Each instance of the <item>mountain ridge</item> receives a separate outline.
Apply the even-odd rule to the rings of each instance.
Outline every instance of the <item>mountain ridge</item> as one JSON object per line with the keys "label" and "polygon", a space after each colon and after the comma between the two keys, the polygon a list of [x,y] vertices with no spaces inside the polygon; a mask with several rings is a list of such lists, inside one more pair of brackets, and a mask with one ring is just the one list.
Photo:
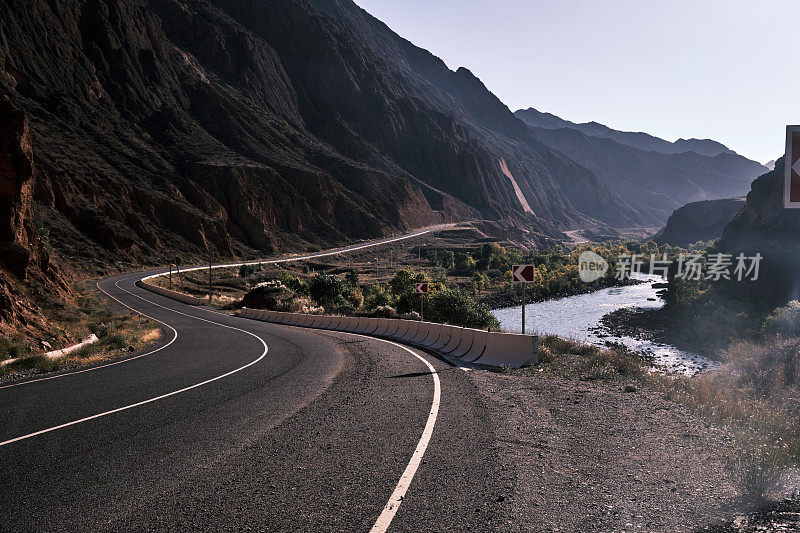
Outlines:
{"label": "mountain ridge", "polygon": [[[693,151],[667,153],[651,150],[643,150],[618,141],[612,136],[596,136],[572,127],[554,127],[566,122],[552,114],[532,113],[528,111],[516,114],[529,121],[528,126],[541,142],[586,166],[602,179],[610,188],[630,201],[652,211],[663,224],[675,209],[692,202],[727,198],[745,195],[753,178],[768,170],[760,164],[729,151],[721,151],[713,156],[706,156]],[[604,131],[616,131],[601,125]],[[647,134],[641,134],[649,138],[657,139]],[[546,127],[535,126],[544,123]]]}
{"label": "mountain ridge", "polygon": [[679,138],[674,143],[645,132],[634,132],[617,130],[595,121],[576,123],[559,117],[551,113],[541,112],[532,107],[515,111],[515,115],[519,117],[530,126],[541,128],[552,129],[568,128],[577,130],[591,136],[609,138],[632,147],[647,151],[654,151],[666,154],[677,154],[691,151],[701,155],[713,157],[723,153],[739,155],[720,142],[710,139],[691,138],[687,139]]}

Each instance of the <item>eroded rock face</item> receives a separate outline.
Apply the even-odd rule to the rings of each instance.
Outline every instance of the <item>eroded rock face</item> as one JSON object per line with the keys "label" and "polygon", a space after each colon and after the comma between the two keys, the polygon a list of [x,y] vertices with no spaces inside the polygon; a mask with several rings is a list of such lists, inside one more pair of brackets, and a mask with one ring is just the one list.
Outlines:
{"label": "eroded rock face", "polygon": [[47,324],[38,307],[43,297],[63,298],[68,296],[68,286],[58,270],[51,262],[50,255],[36,226],[33,200],[36,178],[32,144],[27,116],[7,99],[0,99],[0,333],[39,332],[47,330]]}
{"label": "eroded rock face", "polygon": [[724,229],[719,245],[720,249],[736,253],[743,253],[749,256],[759,253],[763,256],[760,283],[753,284],[748,289],[753,295],[776,305],[800,297],[800,209],[783,209],[784,166],[782,158],[776,164],[774,170],[761,176],[754,181],[744,207]]}
{"label": "eroded rock face", "polygon": [[6,269],[22,279],[26,278],[30,261],[35,260],[40,244],[33,221],[33,198],[34,180],[33,159],[28,121],[25,113],[13,106],[7,98],[0,100],[0,263]]}
{"label": "eroded rock face", "polygon": [[[173,255],[200,257],[256,254],[272,243],[279,249],[312,241],[323,245],[386,234],[444,221],[486,219],[527,229],[530,245],[560,235],[558,228],[610,223],[632,226],[644,218],[604,185],[592,172],[536,141],[518,119],[468,70],[450,71],[438,58],[408,43],[348,0],[282,0],[271,2],[176,0],[87,1],[11,0],[0,3],[0,92],[28,114],[37,175],[34,196],[39,221],[50,230],[50,241],[61,255],[104,271],[110,264],[161,262]],[[526,210],[498,163],[502,158],[530,209]]]}
{"label": "eroded rock face", "polygon": [[690,203],[675,210],[669,218],[666,225],[653,239],[657,243],[683,247],[701,241],[707,241],[720,238],[725,227],[745,204],[745,198],[710,200]]}

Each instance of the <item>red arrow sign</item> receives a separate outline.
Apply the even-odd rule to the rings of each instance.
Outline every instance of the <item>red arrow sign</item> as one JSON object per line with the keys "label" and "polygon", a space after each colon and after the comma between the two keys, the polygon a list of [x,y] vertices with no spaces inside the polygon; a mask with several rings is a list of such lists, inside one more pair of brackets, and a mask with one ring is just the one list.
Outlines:
{"label": "red arrow sign", "polygon": [[429,284],[427,283],[417,283],[416,286],[416,292],[422,294],[427,293],[429,288]]}
{"label": "red arrow sign", "polygon": [[787,126],[786,131],[786,149],[784,161],[785,184],[784,191],[784,204],[786,208],[800,208],[800,126]]}
{"label": "red arrow sign", "polygon": [[527,265],[513,265],[512,270],[512,274],[514,282],[533,282],[535,279],[535,269],[534,265],[529,264]]}

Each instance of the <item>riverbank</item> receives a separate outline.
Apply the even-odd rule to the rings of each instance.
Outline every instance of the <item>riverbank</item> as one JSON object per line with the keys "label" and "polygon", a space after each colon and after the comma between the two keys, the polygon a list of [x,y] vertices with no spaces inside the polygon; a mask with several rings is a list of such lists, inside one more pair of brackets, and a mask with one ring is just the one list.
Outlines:
{"label": "riverbank", "polygon": [[[657,341],[638,335],[636,330],[614,332],[603,324],[604,317],[619,310],[640,308],[648,310],[658,310],[664,305],[659,293],[662,288],[661,278],[653,276],[641,276],[636,284],[603,289],[584,294],[526,305],[526,331],[545,335],[550,334],[599,346],[620,345],[638,354],[651,366],[665,372],[693,374],[714,366],[714,362],[693,351],[683,350],[671,344]],[[521,306],[511,307],[492,311],[504,330],[521,332]]]}
{"label": "riverbank", "polygon": [[[648,372],[640,357],[624,349],[606,349],[548,336],[540,338],[542,359],[537,366],[505,371],[472,370],[470,374],[495,420],[496,441],[504,469],[512,470],[515,482],[503,499],[517,518],[510,531],[716,531],[723,532],[788,531],[800,528],[797,494],[800,482],[796,471],[762,453],[775,435],[760,434],[756,440],[743,438],[743,426],[734,422],[732,407],[743,407],[742,415],[758,406],[752,400],[740,403],[742,389],[733,388],[728,378],[745,370],[741,365],[732,372],[707,372],[694,377],[672,376]],[[753,418],[768,420],[765,412],[757,408]],[[773,362],[776,374],[784,371]]]}
{"label": "riverbank", "polygon": [[696,353],[715,361],[721,361],[720,346],[688,333],[663,309],[623,308],[604,315],[601,320],[602,327],[614,336],[626,336],[644,340],[659,344],[670,345],[684,351]]}

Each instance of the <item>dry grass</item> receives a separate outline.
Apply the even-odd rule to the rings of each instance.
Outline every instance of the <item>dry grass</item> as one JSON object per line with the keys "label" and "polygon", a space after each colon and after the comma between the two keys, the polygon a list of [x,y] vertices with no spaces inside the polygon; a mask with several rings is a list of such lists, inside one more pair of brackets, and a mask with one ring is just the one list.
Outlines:
{"label": "dry grass", "polygon": [[[136,315],[116,315],[110,312],[96,295],[87,291],[77,290],[77,305],[51,310],[51,313],[61,319],[57,324],[61,329],[71,332],[70,336],[73,340],[82,339],[93,333],[98,337],[99,341],[85,346],[59,359],[50,359],[40,352],[36,352],[30,344],[12,344],[6,341],[0,342],[0,359],[17,358],[12,362],[0,367],[0,376],[23,372],[43,373],[55,371],[68,367],[80,366],[94,363],[117,357],[125,353],[138,350],[160,338],[161,331],[153,321]],[[54,348],[66,347],[65,339],[53,340]]]}
{"label": "dry grass", "polygon": [[603,348],[554,335],[539,336],[539,365],[518,369],[511,372],[523,375],[527,375],[543,372],[576,379],[589,380],[613,380],[638,379],[644,376],[646,372],[642,359],[636,354],[622,347]]}
{"label": "dry grass", "polygon": [[653,387],[660,387],[665,394],[690,406],[716,424],[729,428],[736,442],[736,450],[728,459],[732,474],[739,483],[744,496],[756,501],[764,499],[785,469],[800,464],[800,339],[771,338],[757,342],[737,342],[723,352],[726,363],[719,369],[690,378],[680,377],[652,376]]}

